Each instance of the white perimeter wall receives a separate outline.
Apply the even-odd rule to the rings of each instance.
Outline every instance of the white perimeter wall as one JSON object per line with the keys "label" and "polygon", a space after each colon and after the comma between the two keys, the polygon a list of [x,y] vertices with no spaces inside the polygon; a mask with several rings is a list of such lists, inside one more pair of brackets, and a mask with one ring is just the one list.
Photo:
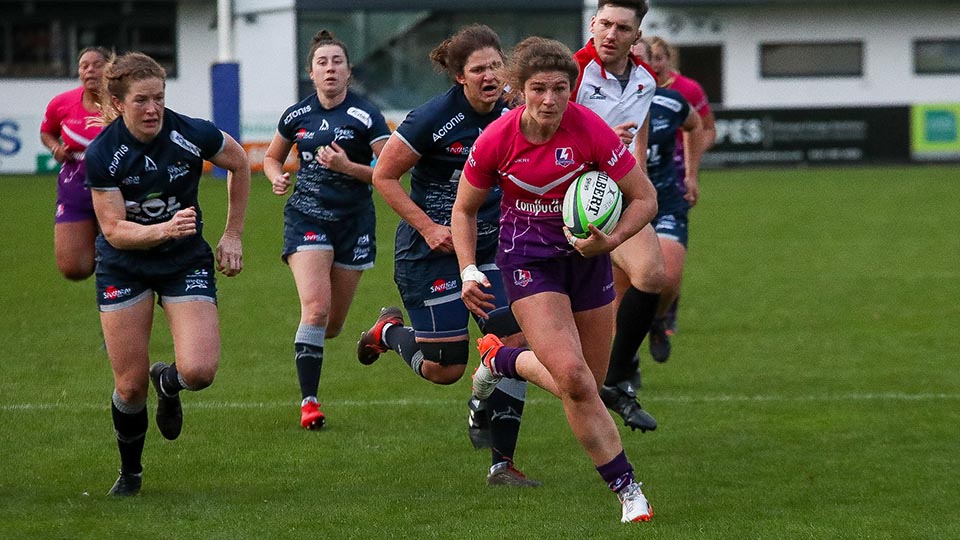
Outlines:
{"label": "white perimeter wall", "polygon": [[298,101],[297,90],[297,71],[304,68],[305,61],[296,57],[297,46],[296,23],[293,0],[237,0],[234,6],[238,15],[235,22],[235,52],[240,65],[241,93],[241,118],[244,141],[268,141],[272,138],[281,115],[284,110]]}
{"label": "white perimeter wall", "polygon": [[[960,75],[914,75],[912,69],[912,42],[919,38],[955,38],[960,37],[960,6],[945,4],[883,3],[875,7],[846,7],[818,5],[810,7],[756,7],[686,10],[651,9],[642,26],[646,35],[659,35],[676,44],[723,45],[724,108],[879,105],[960,102]],[[235,0],[234,50],[240,65],[242,142],[270,141],[282,110],[297,101],[296,75],[304,62],[296,56],[296,24],[293,0]],[[178,5],[178,76],[167,81],[167,105],[173,109],[192,116],[211,118],[210,66],[217,61],[216,0],[185,0]],[[75,78],[63,79],[0,79],[0,172],[34,172],[38,156],[47,153],[39,141],[39,122],[50,98],[78,84]],[[864,44],[864,76],[860,78],[760,79],[759,72],[759,44],[765,42],[862,40]],[[597,2],[584,0],[584,36]]]}
{"label": "white perimeter wall", "polygon": [[[943,3],[927,5],[906,3],[900,4],[881,3],[877,6],[849,7],[817,5],[802,7],[729,8],[708,10],[679,10],[651,9],[643,24],[644,35],[658,35],[675,44],[696,44],[723,45],[724,108],[746,108],[851,105],[885,105],[960,101],[960,75],[914,75],[912,42],[919,38],[960,38],[960,6]],[[859,78],[816,78],[760,79],[759,44],[773,42],[844,41],[862,41],[864,45],[864,75]]]}

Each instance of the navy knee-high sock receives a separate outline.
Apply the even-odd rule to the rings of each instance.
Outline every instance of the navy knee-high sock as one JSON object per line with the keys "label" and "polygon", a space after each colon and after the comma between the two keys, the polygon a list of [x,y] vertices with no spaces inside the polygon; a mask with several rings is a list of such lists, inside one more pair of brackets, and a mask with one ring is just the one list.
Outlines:
{"label": "navy knee-high sock", "polygon": [[517,444],[525,400],[527,385],[525,381],[503,378],[487,400],[487,408],[490,422],[491,454],[493,465],[506,461],[512,461]]}
{"label": "navy knee-high sock", "polygon": [[115,390],[112,397],[111,404],[112,417],[121,461],[121,472],[129,474],[138,474],[142,472],[141,458],[148,426],[148,418],[145,403],[137,404],[129,404],[123,401]]}
{"label": "navy knee-high sock", "polygon": [[299,384],[302,399],[317,396],[320,381],[324,352],[325,327],[309,325],[299,325],[295,339],[295,359]]}
{"label": "navy knee-high sock", "polygon": [[383,341],[390,349],[395,351],[412,370],[419,376],[423,377],[422,370],[422,364],[424,360],[420,345],[416,341],[413,328],[391,324],[383,334]]}
{"label": "navy knee-high sock", "polygon": [[181,390],[192,390],[183,380],[179,373],[175,362],[162,371],[160,376],[161,382],[161,386],[163,393],[169,397],[176,396]]}
{"label": "navy knee-high sock", "polygon": [[611,352],[610,362],[605,384],[611,386],[630,378],[637,367],[635,358],[642,343],[649,331],[654,318],[659,300],[659,294],[644,292],[630,286],[623,297],[616,315],[616,331]]}

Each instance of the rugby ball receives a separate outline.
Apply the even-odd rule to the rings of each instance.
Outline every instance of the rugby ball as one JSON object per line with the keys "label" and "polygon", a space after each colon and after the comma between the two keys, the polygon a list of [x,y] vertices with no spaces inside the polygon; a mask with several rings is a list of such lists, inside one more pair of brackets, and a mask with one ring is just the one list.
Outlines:
{"label": "rugby ball", "polygon": [[576,238],[587,238],[590,234],[587,224],[593,224],[605,234],[612,232],[620,218],[623,204],[620,190],[616,183],[605,172],[595,171],[589,171],[579,176],[568,188],[563,199],[562,210],[562,216],[564,224]]}

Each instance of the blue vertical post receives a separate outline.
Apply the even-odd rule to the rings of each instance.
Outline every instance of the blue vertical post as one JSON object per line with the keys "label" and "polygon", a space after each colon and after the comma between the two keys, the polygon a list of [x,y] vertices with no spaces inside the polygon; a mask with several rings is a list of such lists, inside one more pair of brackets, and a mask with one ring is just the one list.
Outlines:
{"label": "blue vertical post", "polygon": [[[222,130],[241,142],[240,123],[240,93],[239,62],[220,62],[212,65],[211,72],[213,122]],[[214,176],[220,178],[226,178],[226,171],[215,166]]]}

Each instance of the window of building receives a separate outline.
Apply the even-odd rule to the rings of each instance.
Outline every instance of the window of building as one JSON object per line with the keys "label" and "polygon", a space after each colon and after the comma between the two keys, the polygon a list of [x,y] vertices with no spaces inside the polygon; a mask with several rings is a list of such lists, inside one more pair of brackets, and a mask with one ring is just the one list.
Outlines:
{"label": "window of building", "polygon": [[863,75],[863,44],[859,42],[837,42],[835,43],[772,43],[760,45],[760,64],[761,76],[765,78],[827,77],[858,77]]}
{"label": "window of building", "polygon": [[579,2],[574,6],[569,2],[558,2],[562,5],[552,10],[549,17],[545,17],[542,11],[499,9],[453,11],[428,9],[407,10],[393,9],[377,9],[345,11],[301,11],[298,15],[298,50],[299,96],[305,96],[315,91],[306,71],[307,55],[312,36],[321,29],[328,29],[347,45],[353,70],[352,88],[382,109],[411,110],[450,87],[452,80],[434,69],[428,58],[429,52],[437,45],[465,25],[478,22],[489,26],[499,34],[504,52],[526,37],[535,35],[557,39],[575,51],[581,47],[582,6]]}
{"label": "window of building", "polygon": [[939,39],[935,40],[915,40],[913,46],[914,54],[914,73],[919,74],[960,74],[960,39]]}
{"label": "window of building", "polygon": [[168,76],[176,77],[176,2],[139,2],[125,1],[103,2],[87,2],[3,1],[3,16],[0,20],[0,78],[68,78],[76,76],[76,64],[79,51],[88,46],[102,46],[120,53],[135,50],[151,55],[167,70]]}

